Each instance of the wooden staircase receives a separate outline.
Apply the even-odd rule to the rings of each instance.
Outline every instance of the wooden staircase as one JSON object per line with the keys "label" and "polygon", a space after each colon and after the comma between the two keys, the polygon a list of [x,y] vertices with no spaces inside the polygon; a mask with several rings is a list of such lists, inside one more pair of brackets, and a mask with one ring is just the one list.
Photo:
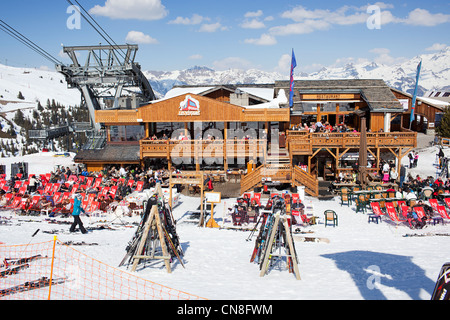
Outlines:
{"label": "wooden staircase", "polygon": [[241,194],[242,194],[257,187],[261,187],[263,184],[263,179],[269,178],[273,181],[279,181],[283,183],[288,183],[292,186],[305,186],[305,192],[314,197],[319,197],[319,185],[318,180],[297,166],[292,167],[291,164],[279,164],[269,163],[271,164],[262,165],[246,175],[241,180]]}

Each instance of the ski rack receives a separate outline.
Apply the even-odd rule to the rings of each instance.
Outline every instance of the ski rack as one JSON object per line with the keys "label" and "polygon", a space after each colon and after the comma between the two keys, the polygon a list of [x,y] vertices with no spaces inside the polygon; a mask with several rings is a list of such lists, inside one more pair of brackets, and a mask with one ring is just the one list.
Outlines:
{"label": "ski rack", "polygon": [[171,273],[170,260],[171,258],[168,252],[165,242],[161,221],[159,214],[157,205],[153,205],[151,211],[149,219],[146,222],[143,234],[139,244],[137,252],[139,253],[142,252],[146,244],[151,228],[154,228],[155,224],[158,231],[160,246],[161,246],[163,255],[161,256],[154,256],[155,247],[151,255],[139,255],[137,254],[133,256],[134,261],[131,270],[132,272],[136,271],[137,266],[141,259],[163,259],[168,273]]}
{"label": "ski rack", "polygon": [[[158,183],[155,188],[155,195],[157,195],[159,199],[157,203],[152,205],[149,217],[145,222],[141,236],[137,245],[137,250],[133,252],[131,260],[133,261],[131,271],[134,272],[141,261],[141,259],[163,259],[167,272],[171,273],[171,268],[170,264],[172,257],[168,250],[167,243],[172,251],[184,268],[184,266],[180,254],[173,242],[165,225],[162,223],[159,211],[159,203],[163,211],[166,209],[166,205],[164,201],[164,196],[160,184]],[[142,254],[150,241],[152,244],[152,249],[150,254]],[[170,219],[173,223],[172,213],[170,209]],[[162,255],[155,255],[157,251],[162,253]],[[159,241],[159,248],[156,247]],[[177,237],[175,233],[174,237]]]}
{"label": "ski rack", "polygon": [[[298,260],[291,231],[288,220],[290,218],[286,213],[286,205],[285,200],[279,197],[274,197],[271,210],[263,212],[264,216],[258,237],[255,242],[255,247],[250,262],[254,262],[259,263],[260,269],[260,278],[268,273],[270,266],[281,259],[286,258],[287,266],[289,272],[294,273],[297,280],[301,280],[298,265]],[[285,253],[280,252],[284,249]]]}
{"label": "ski rack", "polygon": [[[288,268],[293,271],[297,280],[301,280],[298,265],[297,255],[296,254],[292,236],[288,222],[288,218],[286,214],[281,214],[283,213],[279,212],[274,215],[274,222],[273,227],[269,236],[269,239],[266,243],[266,247],[264,253],[264,258],[261,264],[261,268],[260,277],[263,277],[268,271],[269,267],[274,261],[273,257],[277,258],[286,257],[287,259]],[[286,254],[275,253],[276,251],[280,251],[283,246],[286,250]],[[281,236],[279,235],[284,235],[285,244],[283,245],[280,240],[282,239],[275,239]]]}

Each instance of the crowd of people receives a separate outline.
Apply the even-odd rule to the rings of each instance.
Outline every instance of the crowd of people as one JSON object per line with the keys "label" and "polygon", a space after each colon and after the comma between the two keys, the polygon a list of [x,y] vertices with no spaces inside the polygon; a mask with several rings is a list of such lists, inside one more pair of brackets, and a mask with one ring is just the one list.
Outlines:
{"label": "crowd of people", "polygon": [[[151,169],[143,170],[138,166],[119,167],[113,166],[98,172],[88,172],[77,165],[77,168],[62,167],[47,174],[26,176],[22,174],[13,175],[10,180],[3,182],[3,187],[0,191],[0,207],[9,208],[19,195],[22,203],[14,209],[19,208],[22,214],[40,213],[44,210],[48,212],[50,216],[56,214],[67,216],[72,213],[74,195],[83,195],[87,198],[91,195],[90,200],[95,199],[99,204],[98,209],[104,211],[113,202],[122,200],[135,191],[138,186],[143,190],[152,188],[158,183],[163,184],[164,180],[168,178],[168,170],[161,169],[155,170]],[[57,189],[46,190],[46,185],[58,185]],[[101,192],[102,188],[107,188],[108,192]],[[93,181],[99,181],[96,185]],[[70,197],[64,196],[70,193]],[[55,197],[56,193],[60,197]]]}
{"label": "crowd of people", "polygon": [[291,130],[304,131],[311,133],[320,133],[318,132],[325,133],[354,133],[358,132],[354,129],[349,128],[346,124],[341,124],[332,126],[328,121],[325,121],[321,120],[323,121],[318,121],[315,123],[310,122],[309,125],[305,122],[306,123],[301,123],[292,127]]}

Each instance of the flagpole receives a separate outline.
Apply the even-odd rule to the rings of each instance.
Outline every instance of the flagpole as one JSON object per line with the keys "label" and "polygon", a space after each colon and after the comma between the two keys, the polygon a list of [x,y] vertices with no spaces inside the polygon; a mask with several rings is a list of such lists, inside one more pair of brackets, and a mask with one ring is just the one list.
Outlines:
{"label": "flagpole", "polygon": [[294,70],[297,65],[295,56],[294,51],[292,48],[291,68],[290,71],[290,85],[289,102],[289,106],[291,107],[293,106],[294,88]]}
{"label": "flagpole", "polygon": [[412,121],[413,121],[415,117],[414,115],[416,100],[417,98],[418,84],[420,76],[421,67],[422,63],[422,59],[417,67],[416,82],[413,96],[411,109],[410,120],[409,128],[411,131]]}

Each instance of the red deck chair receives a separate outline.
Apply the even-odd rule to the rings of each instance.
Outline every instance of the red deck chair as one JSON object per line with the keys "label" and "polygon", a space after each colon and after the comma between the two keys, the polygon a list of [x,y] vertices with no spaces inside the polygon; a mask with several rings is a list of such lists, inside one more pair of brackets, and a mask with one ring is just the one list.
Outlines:
{"label": "red deck chair", "polygon": [[446,206],[440,205],[438,205],[437,210],[437,211],[443,219],[448,220],[450,220],[450,217],[445,207]]}
{"label": "red deck chair", "polygon": [[62,201],[62,193],[60,192],[56,192],[53,197],[53,201],[55,205],[60,202]]}
{"label": "red deck chair", "polygon": [[61,202],[66,200],[70,198],[70,192],[64,192],[61,199]]}
{"label": "red deck chair", "polygon": [[422,221],[427,220],[427,216],[426,216],[424,208],[420,206],[415,206],[417,207],[413,207],[413,209],[417,215],[420,220]]}
{"label": "red deck chair", "polygon": [[94,180],[94,178],[92,177],[87,177],[86,180],[86,188],[89,188],[92,184]]}
{"label": "red deck chair", "polygon": [[438,203],[437,199],[429,199],[429,203],[430,205],[433,209],[433,210],[437,212]]}
{"label": "red deck chair", "polygon": [[22,199],[22,197],[17,197],[16,195],[10,205],[6,206],[5,207],[5,208],[10,209],[17,209],[21,203]]}
{"label": "red deck chair", "polygon": [[106,198],[107,195],[110,189],[110,187],[104,187],[102,190],[101,194],[100,195]]}
{"label": "red deck chair", "polygon": [[97,178],[95,181],[95,182],[93,186],[95,188],[99,188],[101,184],[102,180],[102,178]]}
{"label": "red deck chair", "polygon": [[79,183],[80,182],[84,182],[84,181],[86,177],[82,175],[81,174],[78,178]]}
{"label": "red deck chair", "polygon": [[21,187],[20,187],[18,192],[17,194],[22,196],[25,195],[25,194],[27,190],[27,186],[23,186]]}
{"label": "red deck chair", "polygon": [[19,205],[15,208],[13,209],[16,210],[26,210],[27,206],[27,204],[28,198],[21,198],[20,201]]}
{"label": "red deck chair", "polygon": [[54,193],[58,192],[61,184],[59,183],[54,183],[51,190],[51,194],[56,194]]}
{"label": "red deck chair", "polygon": [[127,187],[128,185],[131,189],[135,181],[133,180],[128,180]]}
{"label": "red deck chair", "polygon": [[13,198],[13,194],[11,193],[7,193],[5,194],[6,202],[4,206],[5,208],[9,205],[10,205]]}
{"label": "red deck chair", "polygon": [[370,202],[370,204],[373,214],[377,216],[381,216],[385,214],[383,212],[382,210],[379,202]]}
{"label": "red deck chair", "polygon": [[0,189],[3,189],[6,184],[7,181],[5,180],[0,180]]}
{"label": "red deck chair", "polygon": [[50,194],[51,191],[53,187],[53,184],[51,183],[47,183],[45,186],[44,190],[44,194]]}
{"label": "red deck chair", "polygon": [[444,199],[445,205],[448,207],[446,208],[450,208],[450,197],[445,197]]}
{"label": "red deck chair", "polygon": [[23,182],[19,180],[20,181],[16,181],[13,188],[16,189],[18,189],[23,186],[22,185]]}
{"label": "red deck chair", "polygon": [[402,200],[401,201],[397,201],[398,207],[401,208],[404,206],[406,206],[406,201]]}
{"label": "red deck chair", "polygon": [[100,204],[98,201],[92,201],[88,207],[87,210],[88,213],[92,213],[98,209]]}
{"label": "red deck chair", "polygon": [[40,208],[39,203],[41,196],[39,195],[34,195],[32,198],[30,205],[27,209],[29,211],[33,211],[40,212]]}
{"label": "red deck chair", "polygon": [[254,200],[255,201],[259,207],[260,205],[261,207],[261,201],[260,203],[261,197],[261,193],[254,193],[254,195],[252,199],[251,200],[252,204]]}
{"label": "red deck chair", "polygon": [[69,183],[71,181],[76,182],[78,179],[79,178],[75,175],[70,175],[68,179]]}
{"label": "red deck chair", "polygon": [[392,202],[386,202],[385,204],[386,210],[388,214],[392,221],[396,223],[397,225],[402,222],[403,222],[407,221],[405,219],[401,219],[399,218],[394,206]]}
{"label": "red deck chair", "polygon": [[96,196],[96,194],[92,193],[88,195],[87,200],[90,204],[91,203],[95,200]]}
{"label": "red deck chair", "polygon": [[80,184],[74,184],[72,187],[71,191],[72,195],[74,193],[76,193],[77,189],[78,191],[79,185]]}
{"label": "red deck chair", "polygon": [[310,223],[310,219],[307,218],[306,214],[301,214],[301,212],[297,210],[292,210],[292,214],[295,218],[296,222],[300,221],[303,223],[301,224],[309,225]]}
{"label": "red deck chair", "polygon": [[143,190],[144,181],[139,181],[136,183],[136,187],[135,191],[140,192]]}
{"label": "red deck chair", "polygon": [[125,183],[126,180],[123,178],[119,178],[118,181],[118,183],[126,184]]}
{"label": "red deck chair", "polygon": [[82,203],[81,207],[87,212],[87,206],[88,208],[89,202],[87,200],[83,200]]}
{"label": "red deck chair", "polygon": [[115,198],[118,188],[118,186],[112,186],[110,190],[110,193],[113,199]]}

